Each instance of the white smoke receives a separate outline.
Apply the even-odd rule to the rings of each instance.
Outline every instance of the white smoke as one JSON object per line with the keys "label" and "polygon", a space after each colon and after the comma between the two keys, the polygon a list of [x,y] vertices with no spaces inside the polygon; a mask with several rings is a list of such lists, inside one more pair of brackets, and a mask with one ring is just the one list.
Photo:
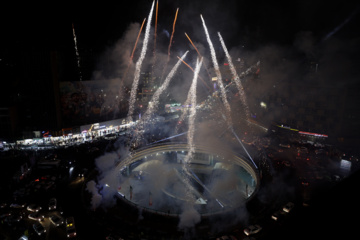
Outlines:
{"label": "white smoke", "polygon": [[194,227],[196,224],[200,222],[201,218],[201,217],[197,210],[195,209],[193,204],[184,204],[182,213],[180,215],[180,219],[179,226],[178,224],[179,229],[185,229]]}
{"label": "white smoke", "polygon": [[91,201],[91,206],[92,210],[96,210],[94,209],[98,208],[102,201],[102,196],[98,193],[99,190],[95,181],[93,180],[92,180],[88,182],[86,186],[86,190],[90,192],[92,196]]}

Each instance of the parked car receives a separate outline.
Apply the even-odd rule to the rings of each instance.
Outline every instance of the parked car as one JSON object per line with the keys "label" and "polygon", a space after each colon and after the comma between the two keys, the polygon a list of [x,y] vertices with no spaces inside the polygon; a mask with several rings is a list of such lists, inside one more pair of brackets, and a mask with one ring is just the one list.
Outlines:
{"label": "parked car", "polygon": [[42,209],[41,206],[40,206],[36,204],[31,204],[27,206],[27,210],[33,212],[38,212]]}
{"label": "parked car", "polygon": [[280,210],[277,211],[273,214],[272,214],[271,218],[276,221],[281,220],[279,219],[283,218],[284,214],[285,214],[284,211]]}
{"label": "parked car", "polygon": [[252,225],[244,229],[244,232],[247,236],[255,234],[261,231],[262,229],[262,227],[256,224],[257,225]]}
{"label": "parked car", "polygon": [[49,218],[52,223],[56,226],[59,226],[63,224],[64,223],[64,219],[63,218],[58,216],[54,214],[49,217]]}
{"label": "parked car", "polygon": [[28,218],[36,221],[40,221],[39,222],[44,220],[44,215],[41,214],[37,212],[35,212],[30,214],[29,213]]}
{"label": "parked car", "polygon": [[283,207],[283,211],[287,213],[288,213],[293,209],[294,205],[294,203],[290,202],[289,202]]}
{"label": "parked car", "polygon": [[45,233],[46,231],[46,230],[42,224],[40,223],[35,223],[34,225],[33,223],[33,228],[38,235],[41,235]]}
{"label": "parked car", "polygon": [[75,226],[70,226],[72,227],[67,227],[66,230],[67,238],[71,238],[76,237],[77,233],[76,235],[76,230]]}
{"label": "parked car", "polygon": [[67,237],[69,238],[76,237],[76,229],[74,219],[73,217],[69,217],[67,218],[66,219],[66,229]]}
{"label": "parked car", "polygon": [[51,198],[49,201],[48,208],[49,206],[49,210],[55,210],[57,207],[57,199],[55,198]]}

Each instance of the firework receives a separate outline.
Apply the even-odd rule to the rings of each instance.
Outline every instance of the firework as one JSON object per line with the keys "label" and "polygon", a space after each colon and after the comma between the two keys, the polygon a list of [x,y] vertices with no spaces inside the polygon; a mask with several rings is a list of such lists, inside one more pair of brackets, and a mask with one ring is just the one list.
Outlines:
{"label": "firework", "polygon": [[179,8],[177,8],[173,24],[173,28],[172,33],[170,39],[170,41],[168,49],[168,62],[170,58],[170,51],[173,38],[175,30],[175,26],[177,18]]}
{"label": "firework", "polygon": [[166,78],[163,83],[156,91],[153,95],[151,101],[152,104],[150,105],[145,113],[144,117],[144,121],[146,121],[146,118],[150,116],[157,107],[160,95],[167,89],[171,80],[175,74],[179,66],[183,60],[186,56],[188,52],[187,50],[185,53],[178,61],[174,66]]}
{"label": "firework", "polygon": [[136,40],[134,46],[132,53],[130,57],[128,65],[126,70],[122,79],[122,83],[126,77],[127,73],[133,59],[134,53],[136,49],[138,41],[142,31],[144,24],[146,20],[146,18],[144,18],[144,19],[141,26]]}
{"label": "firework", "polygon": [[156,7],[155,22],[154,38],[154,53],[155,55],[156,45],[157,31],[157,27],[158,11],[158,2],[157,0]]}
{"label": "firework", "polygon": [[153,55],[153,59],[152,70],[154,70],[154,68],[156,61],[156,50],[157,34],[157,26],[158,10],[158,2],[157,0],[156,7],[155,22],[154,38],[154,44]]}
{"label": "firework", "polygon": [[173,28],[168,48],[168,57],[162,73],[161,78],[162,79],[167,67],[168,63],[170,60],[170,52],[172,43],[175,30],[175,26],[177,18],[179,8],[177,8],[173,24]]}
{"label": "firework", "polygon": [[[178,59],[181,59],[182,63],[183,63],[191,70],[192,70],[193,73],[194,71],[195,70],[182,59],[178,56],[177,55]],[[199,75],[198,77],[201,79],[204,84],[208,89],[210,92],[210,87],[207,85],[203,78]]]}
{"label": "firework", "polygon": [[[191,174],[189,170],[190,162],[192,158],[195,151],[194,142],[195,121],[196,113],[196,88],[198,75],[202,64],[202,57],[201,60],[197,59],[197,61],[194,73],[193,81],[188,94],[188,98],[187,102],[191,100],[191,105],[189,117],[189,129],[187,133],[188,145],[188,151],[186,156],[184,160],[183,169],[187,176],[188,177],[184,178],[185,182],[187,186],[191,186],[189,177]],[[192,192],[190,188],[188,187],[186,191],[187,198],[191,198],[192,196],[191,192]]]}
{"label": "firework", "polygon": [[248,120],[250,116],[246,98],[245,93],[243,89],[243,87],[239,77],[233,64],[231,57],[228,52],[227,48],[221,35],[219,31],[218,34],[222,46],[229,64],[231,72],[233,76],[234,80],[239,92],[241,101],[244,106],[245,110],[246,117]]}
{"label": "firework", "polygon": [[80,65],[80,57],[77,45],[77,39],[75,31],[74,24],[72,24],[73,37],[74,41],[75,50],[77,61],[78,68],[80,77],[80,81],[82,81],[82,75]]}
{"label": "firework", "polygon": [[[199,57],[202,58],[202,56],[194,44],[190,38],[185,31],[186,38],[187,37],[191,44],[194,48],[198,54]],[[211,77],[207,67],[206,67],[204,63],[204,66],[206,70],[209,77],[210,80],[211,78]],[[206,83],[205,85],[207,86]]]}
{"label": "firework", "polygon": [[203,15],[200,15],[203,25],[207,40],[208,43],[210,48],[211,56],[215,71],[217,79],[217,82],[219,86],[222,99],[224,106],[225,104],[226,116],[227,125],[232,126],[231,111],[230,104],[229,104],[226,96],[226,92],[222,81],[222,78],[220,70],[216,56],[215,50],[214,48],[207,29],[205,22],[202,16]]}
{"label": "firework", "polygon": [[146,54],[148,42],[149,40],[151,21],[153,12],[154,4],[154,0],[148,17],[148,21],[146,27],[144,40],[140,56],[137,62],[136,62],[134,78],[131,91],[130,94],[129,109],[128,114],[127,116],[129,121],[132,121],[132,116],[134,112],[134,107],[136,98],[136,94],[138,86],[140,75],[141,66]]}
{"label": "firework", "polygon": [[194,48],[198,54],[200,58],[201,57],[202,57],[200,53],[190,38],[185,31],[186,38],[187,37],[191,44]]}

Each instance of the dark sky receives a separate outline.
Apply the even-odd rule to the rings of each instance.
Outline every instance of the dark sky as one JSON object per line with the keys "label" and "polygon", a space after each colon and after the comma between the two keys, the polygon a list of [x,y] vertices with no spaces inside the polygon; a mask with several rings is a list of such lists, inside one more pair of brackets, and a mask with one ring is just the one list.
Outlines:
{"label": "dark sky", "polygon": [[[207,64],[211,65],[207,43],[200,17],[202,13],[218,55],[224,54],[215,33],[220,32],[230,52],[245,59],[249,55],[249,64],[257,61],[260,55],[270,70],[265,81],[272,90],[273,82],[279,79],[294,79],[300,61],[289,61],[286,66],[292,66],[285,69],[281,60],[286,58],[290,48],[294,49],[307,61],[314,55],[319,59],[321,69],[328,68],[323,73],[326,83],[347,84],[350,80],[358,85],[360,73],[358,66],[360,39],[360,5],[355,2],[316,0],[278,1],[274,4],[269,1],[211,0],[204,1],[188,0],[159,0],[157,47],[163,58],[167,56],[167,48],[176,10],[179,9],[172,51],[180,56],[191,47],[184,33],[188,34],[204,54]],[[49,55],[50,51],[55,50],[62,57],[59,81],[79,81],[76,61],[72,25],[74,23],[84,80],[103,79],[117,77],[127,64],[129,56],[123,56],[131,49],[140,24],[148,16],[153,0],[130,0],[109,4],[102,2],[96,2],[84,4],[68,4],[58,1],[47,5],[31,3],[27,4],[7,3],[2,6],[0,16],[0,77],[2,85],[0,89],[0,107],[16,103],[34,105],[46,98],[52,98],[51,94],[45,95],[52,88]],[[51,108],[45,105],[39,108],[39,115]],[[188,57],[191,64],[196,56],[193,51]],[[113,62],[109,65],[103,63],[106,57]],[[33,104],[23,99],[36,99]],[[267,94],[268,88],[262,86],[263,92]],[[152,17],[152,28],[155,23],[155,16]],[[23,95],[29,98],[18,99]]]}
{"label": "dark sky", "polygon": [[[269,44],[276,44],[282,46],[292,46],[298,44],[299,36],[306,36],[311,35],[315,45],[320,45],[326,37],[344,39],[359,39],[360,5],[355,2],[349,4],[344,1],[307,0],[271,2],[267,1],[211,0],[205,1],[183,0],[159,0],[158,27],[158,41],[168,44],[167,32],[171,34],[176,8],[179,7],[179,11],[174,38],[174,48],[185,49],[189,47],[189,43],[184,34],[186,31],[193,41],[207,46],[206,40],[199,15],[202,14],[206,22],[210,35],[215,36],[216,32],[220,31],[229,49],[240,46],[257,48]],[[75,27],[80,55],[85,55],[84,51],[92,50],[95,56],[100,56],[108,49],[114,46],[116,42],[124,36],[125,32],[132,23],[141,23],[144,18],[148,16],[152,0],[138,0],[136,1],[120,1],[114,5],[100,2],[85,4],[65,4],[61,2],[48,5],[38,5],[32,4],[19,6],[15,5],[3,7],[0,22],[1,35],[0,42],[0,75],[11,80],[12,73],[21,60],[19,56],[28,51],[37,51],[37,49],[54,49],[74,54],[74,43],[72,31],[72,23]],[[96,57],[92,66],[97,66]],[[154,27],[155,15],[151,21]]]}
{"label": "dark sky", "polygon": [[[356,28],[359,22],[359,6],[355,3],[345,3],[345,1],[312,1],[308,0],[302,1],[282,1],[274,3],[267,1],[246,1],[230,0],[226,1],[216,0],[205,1],[179,0],[173,1],[159,0],[158,32],[165,29],[171,33],[173,19],[178,6],[179,12],[176,31],[180,33],[187,32],[194,38],[202,36],[203,32],[199,15],[202,13],[207,24],[210,32],[220,31],[226,40],[234,44],[247,32],[260,31],[264,41],[271,41],[289,44],[294,40],[294,36],[300,31],[312,31],[317,38],[322,38],[350,17],[349,21],[341,28],[337,34],[347,36],[359,36],[359,32]],[[128,25],[133,22],[141,22],[148,15],[152,0],[139,0],[137,1],[122,1],[114,5],[99,3],[79,5],[51,4],[51,6],[24,6],[19,10],[18,6],[4,8],[0,24],[2,30],[1,39],[1,53],[12,48],[35,45],[55,47],[66,47],[72,40],[71,23],[74,23],[77,30],[79,45],[100,48],[120,38]],[[201,34],[197,37],[197,31]]]}

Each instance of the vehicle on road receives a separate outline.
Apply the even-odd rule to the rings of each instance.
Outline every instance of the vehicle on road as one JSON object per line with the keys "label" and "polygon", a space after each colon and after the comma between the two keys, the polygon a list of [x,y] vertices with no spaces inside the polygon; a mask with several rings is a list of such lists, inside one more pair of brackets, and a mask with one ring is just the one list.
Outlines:
{"label": "vehicle on road", "polygon": [[12,203],[11,205],[10,203],[10,208],[23,208],[27,205],[24,203]]}
{"label": "vehicle on road", "polygon": [[279,210],[277,211],[273,214],[272,213],[271,219],[276,220],[274,221],[278,221],[285,216],[283,215],[287,213],[284,213],[284,211],[280,210]]}
{"label": "vehicle on road", "polygon": [[38,212],[42,209],[41,206],[40,206],[36,204],[31,204],[27,206],[27,210],[33,212]]}
{"label": "vehicle on road", "polygon": [[40,221],[39,222],[44,220],[45,217],[43,217],[45,216],[37,212],[35,212],[30,214],[29,213],[28,218],[36,221]]}
{"label": "vehicle on road", "polygon": [[244,232],[247,236],[255,234],[261,231],[262,229],[262,227],[256,224],[257,225],[252,225],[244,229]]}
{"label": "vehicle on road", "polygon": [[289,202],[283,207],[283,211],[287,213],[288,213],[293,209],[294,205],[294,203],[290,202]]}
{"label": "vehicle on road", "polygon": [[38,235],[42,235],[42,234],[46,233],[46,229],[44,227],[41,223],[35,223],[34,225],[33,223],[33,228]]}
{"label": "vehicle on road", "polygon": [[56,226],[60,226],[60,225],[64,224],[64,220],[63,218],[58,216],[54,214],[55,215],[51,215],[49,218],[52,223]]}
{"label": "vehicle on road", "polygon": [[55,198],[51,198],[49,201],[49,206],[48,204],[49,210],[55,210],[57,207],[57,199]]}
{"label": "vehicle on road", "polygon": [[68,238],[76,237],[76,231],[75,222],[73,217],[70,217],[66,218],[66,233]]}
{"label": "vehicle on road", "polygon": [[67,227],[66,230],[67,238],[71,238],[76,237],[77,233],[76,235],[76,230],[75,226],[71,226],[73,227]]}

